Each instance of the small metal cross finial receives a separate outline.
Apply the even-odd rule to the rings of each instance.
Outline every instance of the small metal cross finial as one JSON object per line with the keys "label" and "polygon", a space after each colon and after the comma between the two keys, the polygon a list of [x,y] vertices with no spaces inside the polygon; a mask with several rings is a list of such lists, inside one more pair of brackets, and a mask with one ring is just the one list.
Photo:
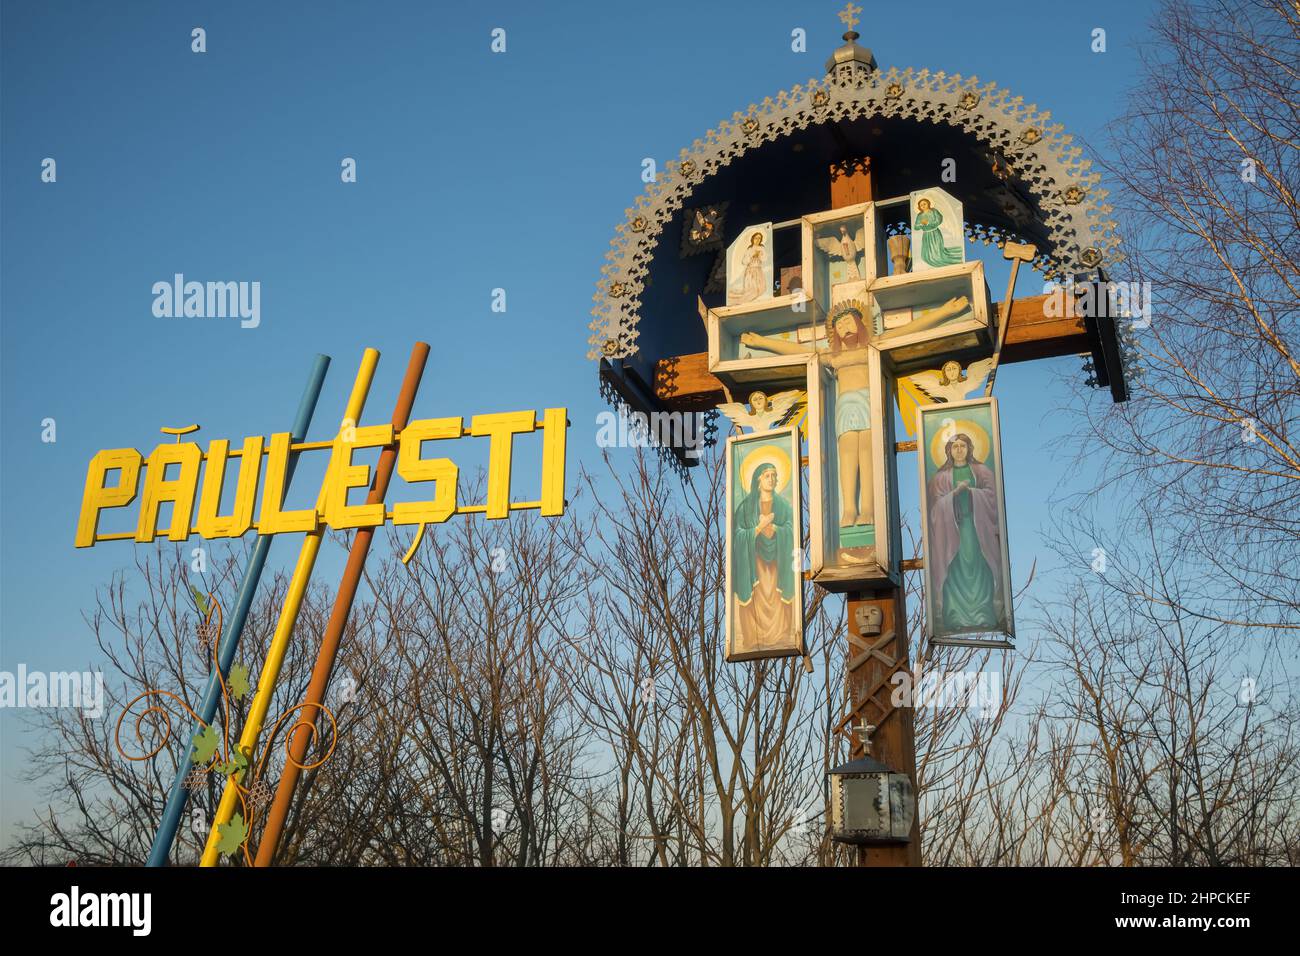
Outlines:
{"label": "small metal cross finial", "polygon": [[864,752],[870,752],[871,741],[870,736],[878,726],[870,724],[863,718],[858,724],[852,725],[852,729],[857,731],[864,747]]}
{"label": "small metal cross finial", "polygon": [[853,31],[859,20],[858,16],[862,11],[862,7],[854,5],[850,0],[844,9],[838,15],[839,19],[843,22],[849,31]]}

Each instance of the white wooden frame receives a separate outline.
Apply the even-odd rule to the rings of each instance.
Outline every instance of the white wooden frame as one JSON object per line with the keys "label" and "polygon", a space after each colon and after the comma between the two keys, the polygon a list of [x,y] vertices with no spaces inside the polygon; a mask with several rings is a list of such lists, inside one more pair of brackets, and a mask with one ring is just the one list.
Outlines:
{"label": "white wooden frame", "polygon": [[957,322],[949,322],[937,328],[904,335],[877,343],[877,347],[894,353],[896,362],[910,362],[941,354],[988,347],[994,331],[988,291],[982,260],[968,262],[931,270],[877,278],[869,285],[868,292],[877,306],[880,293],[951,278],[965,278],[971,290],[971,317]]}
{"label": "white wooden frame", "polygon": [[[891,277],[889,272],[888,239],[884,232],[881,224],[885,217],[881,212],[901,206],[907,212],[906,217],[910,225],[910,196],[906,195],[899,197],[876,201],[873,205],[873,225],[877,233],[875,237],[876,258],[878,269],[873,275],[873,279]],[[912,275],[910,271],[899,275]],[[909,259],[910,257],[910,237],[909,239]]]}
{"label": "white wooden frame", "polygon": [[[807,653],[803,610],[803,556],[801,437],[797,426],[792,425],[767,431],[730,436],[727,441],[726,454],[726,483],[725,614],[725,659],[728,663],[750,660],[803,656]],[[732,582],[732,525],[735,503],[733,499],[734,479],[733,470],[734,446],[770,440],[782,436],[788,436],[790,443],[792,468],[790,479],[792,491],[794,544],[793,553],[786,558],[794,563],[795,589],[793,614],[797,637],[796,646],[783,650],[759,650],[733,653],[734,619],[734,598]]]}
{"label": "white wooden frame", "polygon": [[[875,202],[866,202],[802,216],[802,232],[803,286],[811,301],[817,302],[819,292],[815,267],[815,250],[813,234],[816,228],[826,223],[861,216],[864,229],[864,268],[866,275],[865,282],[870,283],[879,275],[877,265]],[[832,302],[833,286],[826,290],[826,298],[829,308]]]}
{"label": "white wooden frame", "polygon": [[808,398],[810,566],[813,580],[828,590],[845,591],[874,586],[896,585],[900,583],[899,568],[898,520],[893,484],[896,467],[893,431],[892,396],[886,386],[882,353],[869,346],[869,375],[873,421],[883,423],[881,428],[872,427],[873,499],[875,518],[876,564],[844,565],[838,562],[838,536],[826,532],[826,512],[829,482],[838,482],[838,475],[827,459],[826,444],[835,444],[834,423],[824,415],[829,391],[833,386],[833,370],[823,361],[808,363]]}
{"label": "white wooden frame", "polygon": [[[938,645],[1011,647],[1006,640],[998,638],[981,639],[963,636],[969,634],[1003,634],[1008,638],[1014,638],[1013,589],[1010,572],[1008,534],[1005,503],[1005,465],[1002,454],[998,400],[992,397],[981,397],[957,402],[919,406],[917,410],[917,442],[921,519],[922,544],[925,561],[923,581],[925,608],[925,635],[930,642]],[[994,472],[998,482],[998,516],[1001,532],[1001,576],[1005,614],[1005,629],[960,631],[952,634],[938,634],[931,575],[926,467],[929,439],[924,427],[926,412],[948,413],[978,406],[990,407],[990,447],[995,450],[997,467]]]}
{"label": "white wooden frame", "polygon": [[706,316],[709,372],[731,388],[741,388],[797,382],[801,388],[805,375],[803,367],[810,356],[774,354],[760,358],[730,359],[724,360],[721,356],[721,340],[724,327],[729,320],[782,308],[792,308],[802,300],[805,310],[806,320],[799,323],[815,330],[821,328],[825,321],[825,316],[805,288],[794,294],[778,297],[759,303],[709,309]]}
{"label": "white wooden frame", "polygon": [[[901,584],[901,518],[895,485],[898,476],[893,409],[897,369],[956,353],[987,350],[995,333],[983,263],[977,259],[941,268],[894,275],[880,274],[881,255],[888,254],[878,230],[877,208],[906,205],[910,215],[910,195],[801,216],[803,289],[795,293],[747,304],[707,310],[709,371],[730,388],[739,390],[782,386],[808,389],[810,563],[813,581],[832,592]],[[816,330],[824,325],[827,313],[817,299],[822,291],[834,311],[833,290],[844,289],[840,298],[857,298],[872,306],[876,294],[961,277],[970,288],[971,318],[869,345],[872,418],[882,426],[872,429],[873,490],[876,526],[874,564],[846,565],[838,563],[838,533],[827,531],[825,511],[830,481],[839,482],[825,445],[831,443],[831,459],[837,451],[833,422],[823,421],[826,396],[834,381],[823,350],[816,350]],[[807,356],[774,354],[759,358],[721,359],[721,340],[728,321],[781,308],[791,309],[801,300],[805,307],[803,324],[814,330],[813,349]],[[815,265],[814,230],[823,224],[861,216],[864,230],[864,268],[868,277],[820,290]],[[731,658],[731,541],[727,541],[727,649]],[[730,524],[732,481],[728,470],[727,509]],[[752,438],[747,435],[729,438],[727,451],[730,470],[731,442]],[[1003,545],[1006,551],[1005,508],[1002,503]]]}

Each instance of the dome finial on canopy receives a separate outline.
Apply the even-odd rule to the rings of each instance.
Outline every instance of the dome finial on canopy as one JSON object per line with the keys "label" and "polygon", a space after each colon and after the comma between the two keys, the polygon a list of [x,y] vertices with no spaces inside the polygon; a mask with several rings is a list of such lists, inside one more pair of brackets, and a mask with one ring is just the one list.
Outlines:
{"label": "dome finial on canopy", "polygon": [[870,49],[861,46],[856,42],[861,35],[853,29],[860,22],[858,17],[863,8],[849,1],[838,16],[847,28],[843,36],[846,44],[836,49],[826,64],[827,72],[840,81],[852,81],[857,74],[865,74],[873,72],[876,68],[876,62]]}

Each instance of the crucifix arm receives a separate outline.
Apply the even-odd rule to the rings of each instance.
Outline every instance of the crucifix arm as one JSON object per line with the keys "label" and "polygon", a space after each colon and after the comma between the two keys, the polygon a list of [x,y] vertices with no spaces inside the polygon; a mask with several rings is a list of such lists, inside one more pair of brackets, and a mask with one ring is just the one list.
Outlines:
{"label": "crucifix arm", "polygon": [[926,309],[917,309],[914,314],[912,320],[905,325],[888,331],[877,338],[886,339],[901,335],[930,330],[940,325],[948,319],[960,314],[969,308],[971,302],[966,296],[952,297],[939,306]]}
{"label": "crucifix arm", "polygon": [[742,345],[786,355],[806,355],[813,351],[811,347],[778,339],[767,337],[751,332],[746,332],[741,334],[740,341]]}

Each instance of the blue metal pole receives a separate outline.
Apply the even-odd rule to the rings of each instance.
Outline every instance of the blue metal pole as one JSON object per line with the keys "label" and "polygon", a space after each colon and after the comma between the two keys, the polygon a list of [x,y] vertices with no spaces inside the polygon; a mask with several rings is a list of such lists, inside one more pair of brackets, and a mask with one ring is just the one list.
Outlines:
{"label": "blue metal pole", "polygon": [[[273,536],[258,536],[240,586],[233,612],[228,619],[218,649],[218,665],[220,676],[214,671],[211,675],[198,712],[203,724],[212,724],[221,698],[221,681],[227,677],[268,556]],[[183,757],[178,768],[147,863],[151,867],[165,867],[189,796],[184,783],[190,769],[194,737],[202,731],[204,725],[196,723],[183,742]],[[328,356],[317,354],[292,427],[292,441],[296,443],[305,440],[330,361]],[[296,454],[291,456],[286,468],[286,488],[291,479],[297,458]]]}

